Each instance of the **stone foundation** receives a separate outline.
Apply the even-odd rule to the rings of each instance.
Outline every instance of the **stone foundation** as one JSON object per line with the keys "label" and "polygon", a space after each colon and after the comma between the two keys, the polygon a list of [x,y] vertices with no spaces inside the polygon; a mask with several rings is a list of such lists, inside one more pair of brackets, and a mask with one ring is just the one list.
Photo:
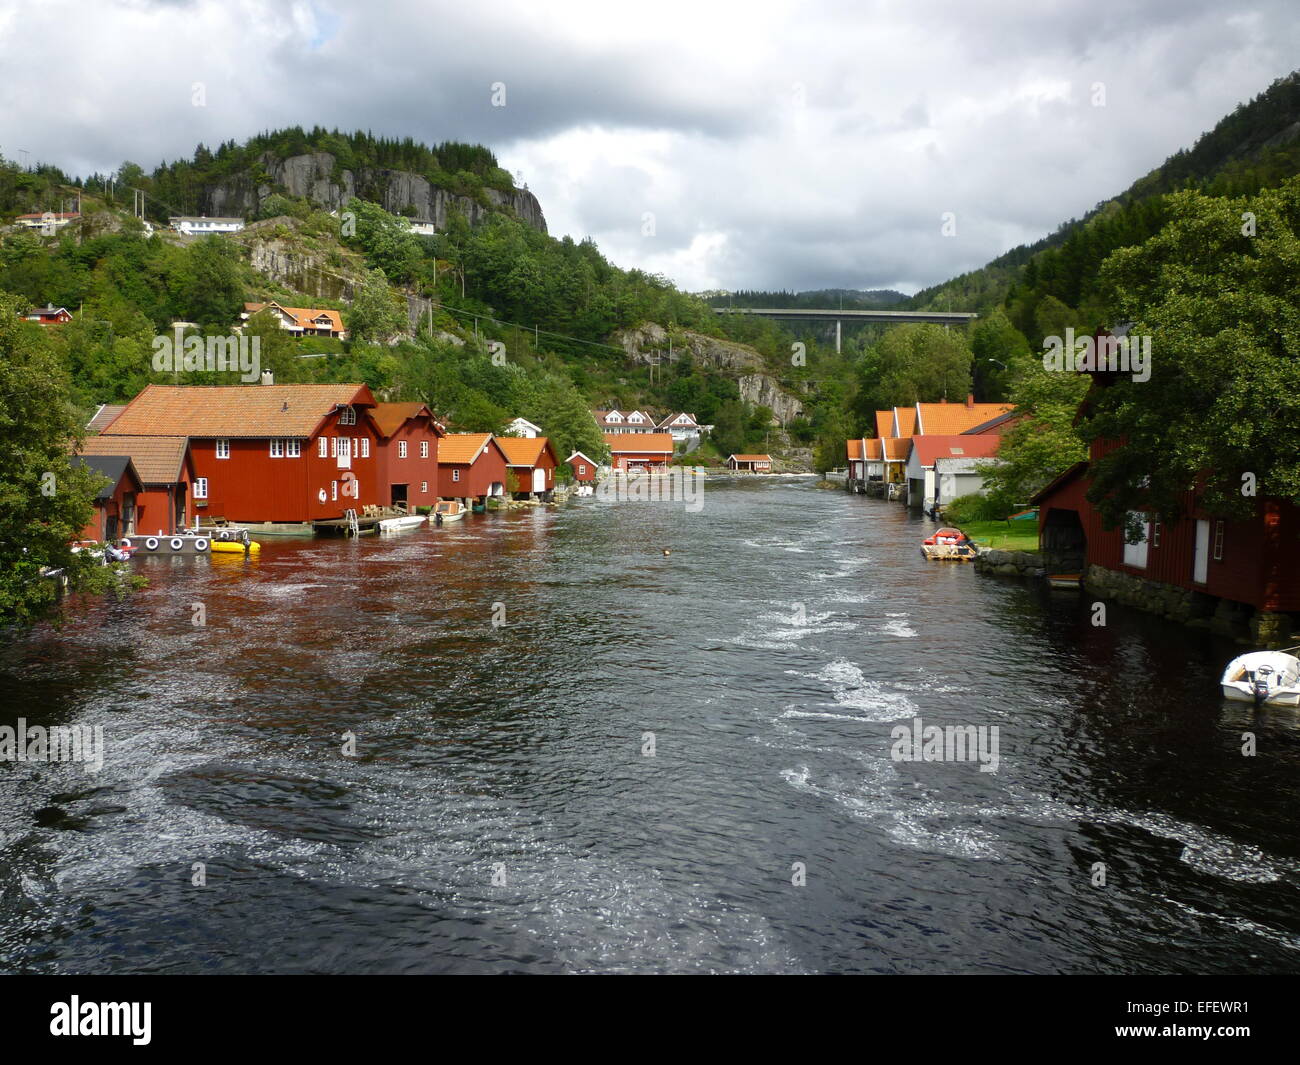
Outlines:
{"label": "stone foundation", "polygon": [[[1088,593],[1192,627],[1206,630],[1257,647],[1282,647],[1296,642],[1300,627],[1291,615],[1253,610],[1252,606],[1093,565],[1086,568],[1083,584]],[[979,572],[996,576],[1040,578],[1050,573],[1076,572],[1081,568],[1076,559],[1054,557],[1051,553],[1042,554],[981,549],[974,565]]]}

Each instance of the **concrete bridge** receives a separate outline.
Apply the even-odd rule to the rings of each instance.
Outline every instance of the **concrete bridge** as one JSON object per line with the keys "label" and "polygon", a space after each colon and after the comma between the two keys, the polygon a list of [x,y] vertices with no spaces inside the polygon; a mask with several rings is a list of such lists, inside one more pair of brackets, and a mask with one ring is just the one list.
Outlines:
{"label": "concrete bridge", "polygon": [[905,311],[841,309],[714,307],[715,313],[749,315],[778,319],[794,320],[803,319],[823,321],[834,321],[836,325],[836,352],[841,352],[842,330],[842,320],[898,324],[912,322],[950,325],[955,324],[962,325],[977,318],[979,314],[972,312]]}

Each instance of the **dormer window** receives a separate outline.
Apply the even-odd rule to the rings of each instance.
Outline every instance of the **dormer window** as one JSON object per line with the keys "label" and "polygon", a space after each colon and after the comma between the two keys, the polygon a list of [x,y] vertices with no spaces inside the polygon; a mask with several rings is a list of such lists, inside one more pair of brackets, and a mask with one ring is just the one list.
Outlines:
{"label": "dormer window", "polygon": [[356,425],[356,409],[349,405],[341,406],[338,421],[338,425]]}

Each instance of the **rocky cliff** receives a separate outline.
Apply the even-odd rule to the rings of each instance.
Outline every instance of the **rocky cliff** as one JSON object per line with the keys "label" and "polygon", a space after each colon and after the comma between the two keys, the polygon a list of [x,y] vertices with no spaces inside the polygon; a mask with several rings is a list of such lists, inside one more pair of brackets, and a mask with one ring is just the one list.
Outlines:
{"label": "rocky cliff", "polygon": [[736,375],[741,397],[753,405],[765,405],[771,409],[777,422],[784,427],[802,413],[803,405],[799,398],[784,391],[777,380],[766,373],[762,357],[756,350],[746,345],[689,331],[675,333],[671,351],[667,329],[656,323],[646,323],[638,327],[618,332],[614,337],[634,363],[647,363],[661,359],[676,363],[687,356],[698,366],[730,371]]}
{"label": "rocky cliff", "polygon": [[268,153],[260,158],[267,180],[255,182],[252,174],[244,174],[213,185],[205,191],[203,213],[212,216],[238,216],[254,214],[263,201],[276,191],[307,198],[328,210],[339,209],[355,196],[377,202],[392,214],[408,213],[413,208],[415,218],[432,221],[439,230],[445,226],[448,210],[456,207],[473,225],[492,209],[508,210],[528,225],[546,233],[546,222],[539,202],[531,192],[515,188],[508,193],[489,188],[484,190],[491,207],[486,207],[474,198],[458,195],[437,187],[415,173],[380,168],[340,169],[331,153],[319,152],[280,159]]}

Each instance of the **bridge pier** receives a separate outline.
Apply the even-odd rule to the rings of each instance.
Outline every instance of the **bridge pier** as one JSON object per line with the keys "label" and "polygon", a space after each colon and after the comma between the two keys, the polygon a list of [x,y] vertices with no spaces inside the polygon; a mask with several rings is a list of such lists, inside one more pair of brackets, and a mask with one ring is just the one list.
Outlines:
{"label": "bridge pier", "polygon": [[842,323],[838,318],[836,322],[835,349],[837,354],[841,354],[842,340]]}

